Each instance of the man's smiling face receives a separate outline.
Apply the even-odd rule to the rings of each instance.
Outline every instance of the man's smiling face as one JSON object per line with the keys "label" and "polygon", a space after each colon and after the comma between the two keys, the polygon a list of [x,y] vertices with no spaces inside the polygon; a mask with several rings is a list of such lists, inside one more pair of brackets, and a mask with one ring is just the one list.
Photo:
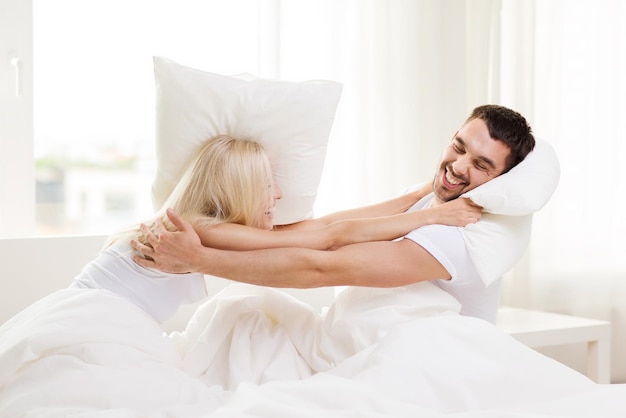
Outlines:
{"label": "man's smiling face", "polygon": [[451,142],[444,151],[441,163],[433,182],[433,190],[437,200],[441,203],[454,199],[503,173],[506,167],[506,160],[510,153],[509,147],[503,142],[491,138],[487,126],[482,119],[473,119],[464,125],[453,137]]}

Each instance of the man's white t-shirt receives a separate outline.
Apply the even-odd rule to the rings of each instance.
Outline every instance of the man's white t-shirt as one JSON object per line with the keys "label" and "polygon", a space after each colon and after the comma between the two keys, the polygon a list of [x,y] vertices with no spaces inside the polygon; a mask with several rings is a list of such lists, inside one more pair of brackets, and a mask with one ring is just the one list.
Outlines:
{"label": "man's white t-shirt", "polygon": [[[456,298],[462,306],[460,314],[476,317],[495,323],[499,301],[501,280],[497,280],[492,284],[486,287],[477,272],[466,247],[464,238],[459,227],[440,225],[428,225],[410,232],[405,236],[428,251],[449,272],[451,280],[437,279],[431,281]],[[429,206],[435,196],[431,194],[416,203],[408,211],[420,210]]]}

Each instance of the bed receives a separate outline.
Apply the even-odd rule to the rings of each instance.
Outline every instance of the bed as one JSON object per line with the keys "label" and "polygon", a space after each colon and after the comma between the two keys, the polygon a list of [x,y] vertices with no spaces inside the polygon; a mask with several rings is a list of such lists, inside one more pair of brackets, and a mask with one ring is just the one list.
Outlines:
{"label": "bed", "polygon": [[[626,417],[626,384],[597,384],[584,375],[528,347],[487,321],[460,315],[458,301],[436,286],[426,282],[392,289],[347,288],[343,289],[281,290],[238,284],[214,277],[205,277],[210,297],[194,305],[183,307],[163,325],[131,302],[107,290],[67,288],[71,280],[100,249],[106,237],[71,237],[0,239],[2,290],[0,316],[0,416],[5,417],[412,417]],[[341,89],[334,83],[289,83],[261,81],[245,77],[223,77],[180,66],[168,60],[156,59],[159,166],[153,194],[156,206],[167,195],[195,142],[206,136],[206,126],[220,131],[225,123],[233,134],[265,137],[285,196],[277,219],[285,224],[309,216],[323,163],[325,144]],[[466,240],[477,269],[486,277],[500,277],[523,253],[529,237],[532,215],[551,195],[558,180],[552,150],[541,141],[540,149],[508,174],[477,188],[472,198],[489,210],[475,227],[466,229]],[[270,99],[271,109],[258,107]],[[281,122],[288,113],[290,124]],[[210,112],[196,110],[208,105]]]}
{"label": "bed", "polygon": [[[2,268],[2,325],[0,343],[0,417],[48,416],[177,417],[409,416],[508,417],[623,417],[626,412],[626,384],[596,384],[585,376],[517,342],[491,324],[455,314],[453,304],[429,288],[411,290],[410,305],[402,302],[408,293],[358,291],[334,297],[334,290],[280,291],[239,285],[209,276],[206,283],[218,296],[180,310],[168,323],[161,325],[131,303],[108,292],[65,289],[68,281],[99,249],[105,237],[78,236],[74,237],[0,239],[0,251],[7,256]],[[322,372],[312,373],[309,365],[296,363],[304,358]],[[37,253],[37,263],[24,262]],[[217,311],[223,320],[215,321]]]}

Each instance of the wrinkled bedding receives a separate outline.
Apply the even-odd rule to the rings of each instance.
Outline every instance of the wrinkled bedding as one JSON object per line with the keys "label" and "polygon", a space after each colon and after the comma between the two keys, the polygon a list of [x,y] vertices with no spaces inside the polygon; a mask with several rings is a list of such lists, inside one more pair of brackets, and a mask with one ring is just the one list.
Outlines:
{"label": "wrinkled bedding", "polygon": [[445,292],[428,282],[395,289],[346,288],[323,314],[280,291],[244,285],[232,285],[200,306],[184,331],[165,335],[158,323],[138,307],[106,290],[63,289],[37,302],[0,327],[0,417],[390,417],[626,417],[626,385],[598,385],[582,375],[526,347],[483,320],[460,316],[458,303]]}

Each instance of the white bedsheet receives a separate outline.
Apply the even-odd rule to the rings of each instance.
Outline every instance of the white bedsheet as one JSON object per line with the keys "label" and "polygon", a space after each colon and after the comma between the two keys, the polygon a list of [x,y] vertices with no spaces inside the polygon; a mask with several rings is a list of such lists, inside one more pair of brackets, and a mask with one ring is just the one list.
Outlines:
{"label": "white bedsheet", "polygon": [[232,286],[203,305],[189,323],[186,332],[166,336],[151,317],[124,299],[104,290],[65,289],[57,292],[29,307],[0,328],[0,417],[379,417],[626,417],[626,385],[598,385],[578,373],[524,346],[485,321],[458,315],[458,303],[439,289],[427,283],[396,289],[346,289],[324,316],[279,291],[248,286]]}

